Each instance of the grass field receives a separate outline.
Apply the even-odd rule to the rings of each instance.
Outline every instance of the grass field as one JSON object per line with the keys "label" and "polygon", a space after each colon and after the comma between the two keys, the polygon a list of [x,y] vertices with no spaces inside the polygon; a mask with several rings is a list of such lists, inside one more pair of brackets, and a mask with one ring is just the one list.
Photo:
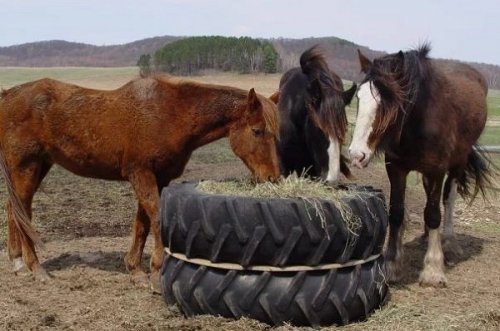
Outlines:
{"label": "grass field", "polygon": [[[130,242],[128,237],[135,210],[135,199],[129,184],[121,182],[110,182],[78,177],[56,166],[49,174],[36,195],[33,204],[34,222],[46,245],[45,250],[39,252],[43,265],[55,277],[47,284],[36,283],[27,275],[14,276],[5,248],[6,225],[4,208],[0,210],[0,330],[54,329],[185,330],[270,330],[269,326],[246,318],[236,321],[208,315],[185,319],[176,307],[165,305],[160,296],[151,295],[149,291],[132,285],[123,263],[123,257]],[[405,269],[402,281],[390,288],[391,294],[389,303],[366,321],[339,328],[346,330],[500,330],[500,261],[497,257],[500,250],[500,202],[496,198],[487,203],[478,198],[472,206],[458,198],[455,212],[455,221],[458,240],[464,252],[455,265],[446,267],[449,286],[443,289],[421,288],[418,284],[418,274],[422,267],[425,249],[419,238],[423,228],[424,196],[421,177],[412,174],[408,181],[407,204],[409,220],[404,238]],[[47,76],[94,88],[111,89],[118,87],[138,74],[135,68],[116,68],[22,69],[0,68],[0,87],[6,88],[29,80]],[[177,181],[187,180],[239,178],[248,175],[248,171],[230,150],[227,140],[223,139],[195,151],[183,175]],[[218,74],[192,78],[200,81],[248,88],[253,87],[262,94],[269,95],[277,89],[280,75],[246,75]],[[382,161],[376,161],[364,170],[353,169],[356,182],[380,187],[387,196],[389,185]],[[500,144],[499,127],[492,125],[485,132],[481,142],[491,144]],[[0,205],[4,205],[6,198],[5,184],[0,183]],[[295,329],[286,325],[273,330],[290,331]],[[498,105],[496,99],[490,99],[490,107]],[[146,259],[152,247],[148,241]],[[493,90],[489,98],[500,94]]]}
{"label": "grass field", "polygon": [[482,136],[481,136],[479,141],[481,144],[488,145],[500,145],[500,126],[487,126],[483,132]]}
{"label": "grass field", "polygon": [[488,95],[488,110],[489,116],[499,116],[500,118],[500,90],[489,90]]}
{"label": "grass field", "polygon": [[51,78],[90,87],[90,85],[95,88],[105,88],[111,86],[118,86],[126,82],[132,78],[138,75],[138,69],[135,67],[109,68],[95,68],[73,67],[39,68],[0,67],[0,88],[7,88],[27,82],[43,78]]}

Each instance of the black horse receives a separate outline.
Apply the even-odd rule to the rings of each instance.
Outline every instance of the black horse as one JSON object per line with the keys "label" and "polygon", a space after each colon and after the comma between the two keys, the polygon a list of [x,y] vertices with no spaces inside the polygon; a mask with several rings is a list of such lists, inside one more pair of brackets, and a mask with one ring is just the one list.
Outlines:
{"label": "black horse", "polygon": [[346,160],[341,154],[341,147],[346,133],[347,121],[344,107],[349,104],[356,90],[355,84],[348,90],[344,92],[342,81],[335,73],[330,70],[320,50],[316,46],[309,49],[302,54],[300,60],[301,67],[291,69],[284,74],[280,82],[279,92],[270,98],[277,102],[280,115],[280,139],[277,144],[282,175],[287,176],[294,172],[323,179],[333,183],[337,182],[341,172],[348,178],[350,173]]}

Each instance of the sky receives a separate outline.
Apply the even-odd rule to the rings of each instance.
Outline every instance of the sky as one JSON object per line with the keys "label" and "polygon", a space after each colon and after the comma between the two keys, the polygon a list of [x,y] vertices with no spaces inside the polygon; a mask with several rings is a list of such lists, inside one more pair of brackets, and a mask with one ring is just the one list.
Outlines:
{"label": "sky", "polygon": [[435,57],[460,59],[460,60],[500,64],[500,0],[407,0],[324,0],[318,1],[272,0],[163,0],[136,1],[120,0],[52,0],[32,0],[12,1],[0,0],[0,47],[29,42],[56,39],[102,45],[119,44],[150,37],[166,35],[187,36],[209,35],[296,38],[334,36],[346,39],[373,49],[391,52],[408,49],[426,41],[431,42],[433,49],[431,55]]}

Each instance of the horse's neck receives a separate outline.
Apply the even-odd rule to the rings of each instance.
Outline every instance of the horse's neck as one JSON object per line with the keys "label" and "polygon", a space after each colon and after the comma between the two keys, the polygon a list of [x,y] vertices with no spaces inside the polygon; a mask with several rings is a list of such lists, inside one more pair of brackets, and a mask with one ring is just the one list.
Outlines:
{"label": "horse's neck", "polygon": [[188,88],[191,96],[197,96],[194,101],[197,106],[188,108],[191,110],[191,117],[193,121],[192,144],[195,148],[199,147],[224,137],[228,136],[230,127],[243,116],[246,108],[246,95],[242,91],[207,85],[198,85],[194,84]]}

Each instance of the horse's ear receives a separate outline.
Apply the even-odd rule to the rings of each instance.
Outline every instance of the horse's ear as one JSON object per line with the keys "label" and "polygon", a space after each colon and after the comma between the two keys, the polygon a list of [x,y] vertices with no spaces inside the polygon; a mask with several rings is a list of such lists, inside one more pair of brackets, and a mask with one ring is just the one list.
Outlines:
{"label": "horse's ear", "polygon": [[361,68],[361,72],[365,73],[366,74],[371,66],[372,64],[372,62],[365,56],[361,53],[360,49],[357,50]]}
{"label": "horse's ear", "polygon": [[269,98],[273,103],[278,104],[280,96],[280,91],[277,91],[273,93]]}
{"label": "horse's ear", "polygon": [[404,60],[404,55],[403,51],[400,50],[397,54],[400,59],[403,60]]}
{"label": "horse's ear", "polygon": [[254,111],[258,109],[261,105],[261,104],[255,91],[254,88],[251,88],[248,94],[247,102],[248,106],[248,108],[250,111]]}
{"label": "horse's ear", "polygon": [[350,104],[353,97],[356,91],[357,87],[357,86],[354,82],[353,85],[347,90],[342,93],[344,103],[346,106]]}

